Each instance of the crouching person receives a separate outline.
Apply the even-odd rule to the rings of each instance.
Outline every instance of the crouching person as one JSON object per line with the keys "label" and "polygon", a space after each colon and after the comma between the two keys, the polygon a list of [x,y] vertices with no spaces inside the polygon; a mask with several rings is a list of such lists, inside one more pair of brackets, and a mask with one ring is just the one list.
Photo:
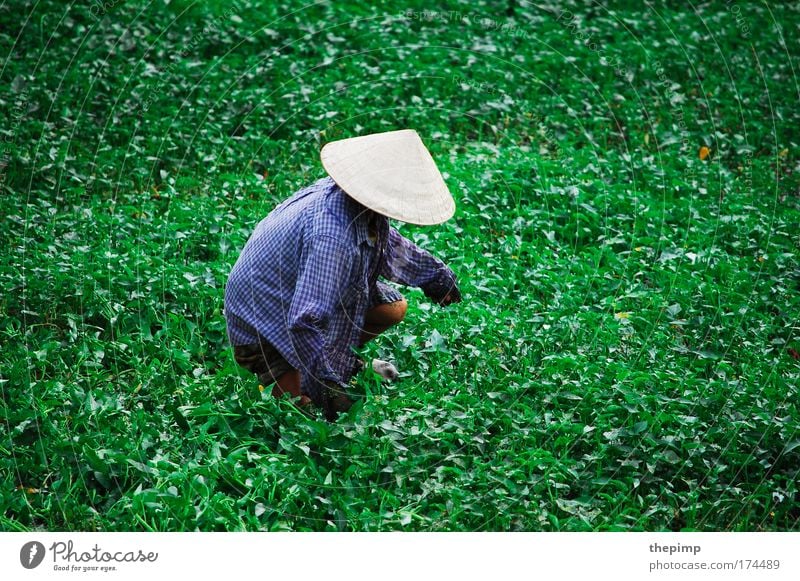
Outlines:
{"label": "crouching person", "polygon": [[[402,295],[379,278],[422,289],[426,296],[443,306],[462,300],[453,272],[441,261],[400,235],[389,223],[390,218],[422,226],[442,223],[454,214],[455,204],[435,163],[416,132],[403,130],[334,141],[322,148],[321,159],[328,176],[299,191],[279,205],[258,224],[230,273],[225,290],[225,313],[229,338],[237,362],[257,375],[263,386],[273,385],[272,395],[290,394],[302,406],[313,404],[322,408],[328,421],[353,405],[344,386],[364,365],[352,350],[403,320],[408,305]],[[373,369],[390,380],[398,373],[390,363],[374,360]]]}

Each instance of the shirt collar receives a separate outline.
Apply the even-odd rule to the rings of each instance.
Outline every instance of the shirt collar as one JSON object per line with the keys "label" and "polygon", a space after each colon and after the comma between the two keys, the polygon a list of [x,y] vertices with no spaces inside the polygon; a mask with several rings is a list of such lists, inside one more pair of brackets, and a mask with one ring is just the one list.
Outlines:
{"label": "shirt collar", "polygon": [[375,233],[376,237],[374,243],[369,237],[369,220],[366,221],[365,230],[367,233],[367,243],[371,245],[375,245],[379,247],[384,244],[388,237],[389,223],[389,219],[382,215],[372,211],[370,211],[375,220],[376,231]]}
{"label": "shirt collar", "polygon": [[[354,224],[356,239],[358,245],[365,243],[371,246],[375,246],[385,240],[388,232],[388,218],[367,208],[357,201],[352,198],[339,188],[346,205],[350,211]],[[369,232],[370,221],[375,217],[377,229],[376,234],[376,239],[374,242],[370,239]]]}

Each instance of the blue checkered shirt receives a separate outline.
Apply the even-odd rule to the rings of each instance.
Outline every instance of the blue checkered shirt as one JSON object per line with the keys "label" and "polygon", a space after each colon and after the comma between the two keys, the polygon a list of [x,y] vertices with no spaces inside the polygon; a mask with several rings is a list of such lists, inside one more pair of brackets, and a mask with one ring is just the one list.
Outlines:
{"label": "blue checkered shirt", "polygon": [[301,371],[301,391],[318,402],[322,380],[345,384],[361,366],[351,347],[358,346],[366,311],[376,304],[402,300],[402,295],[397,290],[378,280],[379,276],[400,284],[423,288],[449,288],[455,285],[455,276],[446,265],[402,236],[390,226],[388,218],[370,210],[345,194],[329,176],[299,191],[278,206],[258,224],[231,271],[225,290],[224,309],[230,343],[234,345],[258,343],[260,335],[275,347],[291,366]]}

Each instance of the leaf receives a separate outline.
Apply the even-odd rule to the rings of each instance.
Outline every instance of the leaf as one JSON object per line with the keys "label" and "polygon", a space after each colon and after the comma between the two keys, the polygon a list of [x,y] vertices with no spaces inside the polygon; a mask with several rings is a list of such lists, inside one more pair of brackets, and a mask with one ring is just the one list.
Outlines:
{"label": "leaf", "polygon": [[431,350],[446,352],[448,351],[445,339],[438,330],[434,329],[426,342],[426,346]]}
{"label": "leaf", "polygon": [[384,420],[378,424],[380,427],[386,431],[396,432],[400,432],[401,430],[389,420]]}
{"label": "leaf", "polygon": [[682,306],[676,303],[667,307],[666,311],[670,316],[674,318],[676,316],[682,311]]}
{"label": "leaf", "polygon": [[670,450],[665,450],[662,454],[663,459],[668,462],[672,464],[676,464],[676,463],[680,462],[680,458],[674,451]]}
{"label": "leaf", "polygon": [[796,439],[788,443],[782,452],[782,454],[787,454],[800,447],[800,439]]}
{"label": "leaf", "polygon": [[129,458],[126,462],[141,472],[143,472],[152,475],[158,475],[159,471],[153,468],[142,463]]}

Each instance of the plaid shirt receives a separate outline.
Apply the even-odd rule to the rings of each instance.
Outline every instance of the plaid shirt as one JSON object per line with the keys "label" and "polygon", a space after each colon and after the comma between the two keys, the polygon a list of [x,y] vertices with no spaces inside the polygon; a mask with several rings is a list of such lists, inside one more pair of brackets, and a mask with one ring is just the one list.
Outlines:
{"label": "plaid shirt", "polygon": [[301,371],[301,390],[316,401],[320,393],[320,381],[347,382],[359,368],[358,360],[351,348],[358,345],[366,311],[375,304],[401,300],[402,294],[376,279],[380,276],[403,285],[434,289],[455,287],[455,276],[446,265],[402,236],[390,226],[387,218],[368,209],[344,193],[329,176],[299,191],[282,203],[257,225],[231,272],[225,290],[225,311],[229,340],[234,345],[258,343],[260,335],[274,346],[293,367]]}

